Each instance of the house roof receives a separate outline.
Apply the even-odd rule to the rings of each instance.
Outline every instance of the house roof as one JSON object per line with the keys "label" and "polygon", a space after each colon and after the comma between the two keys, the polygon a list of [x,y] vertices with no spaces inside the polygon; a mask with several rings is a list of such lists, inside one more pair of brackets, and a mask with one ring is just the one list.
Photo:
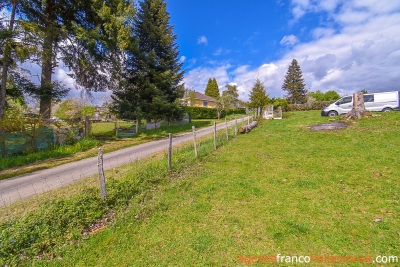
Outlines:
{"label": "house roof", "polygon": [[218,101],[215,98],[208,96],[199,92],[195,92],[195,98],[197,99],[211,101]]}

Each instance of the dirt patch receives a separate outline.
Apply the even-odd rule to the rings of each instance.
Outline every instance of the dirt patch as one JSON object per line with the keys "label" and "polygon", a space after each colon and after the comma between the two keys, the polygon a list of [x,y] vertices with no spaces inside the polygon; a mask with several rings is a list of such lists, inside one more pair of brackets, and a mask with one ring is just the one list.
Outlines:
{"label": "dirt patch", "polygon": [[335,122],[333,123],[328,123],[315,125],[307,127],[308,128],[312,130],[335,130],[345,128],[349,126],[347,123],[341,122]]}

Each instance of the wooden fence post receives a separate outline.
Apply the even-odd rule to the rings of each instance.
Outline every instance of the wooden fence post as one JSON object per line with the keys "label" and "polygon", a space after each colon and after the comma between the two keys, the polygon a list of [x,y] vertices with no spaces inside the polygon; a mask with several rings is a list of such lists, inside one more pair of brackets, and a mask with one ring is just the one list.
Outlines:
{"label": "wooden fence post", "polygon": [[101,197],[102,199],[106,199],[106,192],[105,179],[103,167],[103,149],[101,146],[98,151],[98,165],[99,179],[100,185]]}
{"label": "wooden fence post", "polygon": [[228,128],[227,119],[225,118],[226,133],[227,140],[229,141],[229,132]]}
{"label": "wooden fence post", "polygon": [[248,115],[247,122],[248,120],[248,126],[250,123],[250,117]]}
{"label": "wooden fence post", "polygon": [[89,116],[85,116],[85,137],[88,137],[89,135]]}
{"label": "wooden fence post", "polygon": [[214,120],[214,145],[215,151],[217,149],[216,136],[216,123]]}
{"label": "wooden fence post", "polygon": [[116,114],[115,116],[115,135],[117,138],[118,134],[118,120]]}
{"label": "wooden fence post", "polygon": [[237,136],[237,130],[238,132],[237,123],[237,119],[235,116],[235,136]]}
{"label": "wooden fence post", "polygon": [[173,169],[172,168],[172,133],[169,133],[169,142],[168,157],[168,162],[169,170]]}
{"label": "wooden fence post", "polygon": [[196,135],[195,126],[192,126],[194,140],[194,144],[195,156],[197,159],[198,155],[196,141]]}
{"label": "wooden fence post", "polygon": [[136,135],[139,131],[139,122],[140,121],[136,120],[136,126],[135,124],[136,130]]}

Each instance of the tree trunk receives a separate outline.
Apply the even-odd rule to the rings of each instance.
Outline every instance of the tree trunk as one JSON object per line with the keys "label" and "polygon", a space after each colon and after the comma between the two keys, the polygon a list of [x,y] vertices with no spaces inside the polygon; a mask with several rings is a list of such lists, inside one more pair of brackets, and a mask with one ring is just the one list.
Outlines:
{"label": "tree trunk", "polygon": [[362,116],[366,111],[364,103],[363,93],[362,92],[358,92],[353,94],[353,107],[351,111],[343,116],[343,118],[345,118],[348,120],[352,118],[355,118],[360,119]]}
{"label": "tree trunk", "polygon": [[53,59],[53,36],[51,32],[47,32],[44,42],[44,46],[42,60],[41,86],[42,91],[40,97],[40,113],[43,119],[49,119],[51,112],[51,104],[52,82],[53,62],[52,57]]}
{"label": "tree trunk", "polygon": [[[6,93],[7,84],[8,72],[11,61],[10,62],[11,56],[11,38],[13,37],[8,37],[4,48],[3,67],[1,75],[0,101],[0,119],[2,119],[4,114],[5,103]],[[8,30],[10,35],[13,32],[14,28],[15,15],[16,9],[17,1],[12,1],[12,5],[13,5],[10,19],[9,28]]]}
{"label": "tree trunk", "polygon": [[49,22],[46,26],[46,30],[44,38],[43,48],[42,63],[41,83],[40,106],[40,114],[44,120],[50,119],[51,114],[52,86],[53,61],[54,47],[53,48],[55,38],[56,30],[54,24],[55,20],[54,1],[50,0],[51,1],[47,1],[47,4],[45,12],[48,18]]}
{"label": "tree trunk", "polygon": [[[8,77],[8,72],[11,61],[11,47],[12,37],[8,37],[4,48],[3,67],[1,75],[0,99],[0,150],[2,151],[2,155],[5,156],[6,154],[5,135],[5,131],[3,123],[6,98],[7,81]],[[9,28],[9,34],[13,33],[14,27],[15,16],[17,1],[15,0],[12,3],[12,11],[10,19]]]}
{"label": "tree trunk", "polygon": [[253,122],[245,126],[239,128],[239,133],[247,133],[249,132],[258,125],[258,122],[257,121],[253,121]]}

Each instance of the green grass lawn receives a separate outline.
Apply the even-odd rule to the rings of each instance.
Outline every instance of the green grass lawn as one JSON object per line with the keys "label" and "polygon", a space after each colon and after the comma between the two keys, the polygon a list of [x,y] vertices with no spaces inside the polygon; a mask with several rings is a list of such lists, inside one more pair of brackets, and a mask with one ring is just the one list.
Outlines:
{"label": "green grass lawn", "polygon": [[[265,121],[249,134],[241,135],[194,165],[175,174],[148,190],[145,198],[133,198],[128,210],[119,214],[107,228],[91,235],[86,239],[59,248],[45,257],[47,261],[34,261],[29,264],[43,265],[96,266],[103,265],[136,266],[244,266],[247,262],[238,262],[248,256],[272,256],[278,254],[288,256],[332,255],[337,256],[358,255],[375,257],[379,255],[400,257],[400,223],[399,219],[400,167],[400,113],[380,113],[380,117],[363,118],[359,121],[351,122],[349,128],[332,131],[312,131],[304,127],[326,122],[330,122],[331,118],[321,117],[317,111],[287,113],[284,120]],[[293,263],[282,263],[281,266],[293,266]],[[354,266],[364,266],[357,262]],[[49,261],[49,255],[55,259]]]}

